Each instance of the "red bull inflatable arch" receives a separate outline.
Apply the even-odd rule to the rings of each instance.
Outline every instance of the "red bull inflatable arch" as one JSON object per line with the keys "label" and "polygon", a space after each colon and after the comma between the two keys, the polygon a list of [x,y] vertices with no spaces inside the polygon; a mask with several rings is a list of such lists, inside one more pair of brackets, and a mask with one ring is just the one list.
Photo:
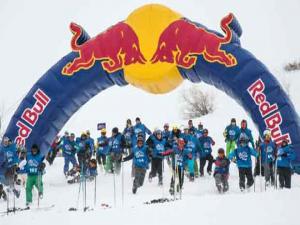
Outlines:
{"label": "red bull inflatable arch", "polygon": [[230,13],[221,20],[222,33],[211,30],[199,23],[191,21],[178,13],[164,6],[156,4],[151,4],[139,8],[131,13],[125,20],[117,23],[91,39],[88,34],[81,26],[75,23],[71,23],[70,28],[73,35],[71,42],[72,51],[61,59],[42,76],[34,85],[18,107],[11,120],[6,131],[6,135],[18,144],[29,147],[34,143],[40,144],[42,153],[46,154],[51,143],[63,126],[76,111],[94,96],[106,89],[114,85],[124,86],[130,84],[153,94],[166,93],[176,88],[185,79],[195,83],[202,81],[224,91],[228,95],[235,99],[250,115],[261,133],[266,129],[271,130],[272,139],[279,144],[284,139],[288,139],[296,153],[297,157],[294,163],[295,167],[300,168],[300,127],[299,118],[291,101],[277,80],[264,65],[249,52],[241,46],[239,38],[242,34],[242,29],[234,15]]}

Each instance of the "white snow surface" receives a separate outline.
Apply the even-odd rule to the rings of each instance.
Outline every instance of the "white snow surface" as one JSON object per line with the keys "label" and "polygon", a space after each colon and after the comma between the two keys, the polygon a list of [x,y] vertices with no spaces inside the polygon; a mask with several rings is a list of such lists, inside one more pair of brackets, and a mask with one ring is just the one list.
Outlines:
{"label": "white snow surface", "polygon": [[[144,202],[160,198],[173,198],[168,194],[171,172],[165,162],[164,187],[157,186],[157,178],[153,179],[151,183],[145,178],[144,186],[139,189],[134,196],[131,191],[132,185],[132,179],[130,175],[131,161],[124,164],[124,202],[122,206],[121,187],[121,175],[116,176],[116,207],[114,206],[113,189],[113,174],[105,174],[99,170],[99,175],[97,179],[97,197],[96,206],[94,206],[94,182],[88,182],[87,187],[87,205],[93,207],[94,211],[82,212],[82,195],[79,203],[78,212],[67,211],[71,207],[76,207],[79,184],[67,184],[62,172],[63,158],[57,158],[53,166],[47,168],[47,172],[44,176],[44,197],[40,203],[40,207],[49,206],[55,203],[55,207],[49,210],[37,210],[37,193],[34,189],[32,210],[19,212],[6,216],[0,216],[0,225],[13,225],[20,224],[37,225],[70,224],[74,225],[91,224],[129,224],[133,225],[150,224],[192,224],[196,223],[203,224],[238,224],[251,225],[256,224],[267,225],[282,224],[294,225],[298,224],[298,213],[300,186],[300,177],[296,175],[292,179],[292,190],[275,190],[271,188],[264,192],[264,182],[256,177],[256,192],[252,189],[246,193],[240,193],[238,186],[238,177],[235,165],[231,164],[230,188],[229,192],[222,195],[218,194],[214,185],[214,178],[207,176],[196,179],[193,183],[185,179],[184,187],[181,200],[159,204],[145,205]],[[16,200],[16,205],[22,208],[25,204],[25,190],[23,189],[20,199]],[[7,203],[0,201],[0,211],[5,211]],[[108,209],[101,208],[102,203],[108,204],[113,207]]]}

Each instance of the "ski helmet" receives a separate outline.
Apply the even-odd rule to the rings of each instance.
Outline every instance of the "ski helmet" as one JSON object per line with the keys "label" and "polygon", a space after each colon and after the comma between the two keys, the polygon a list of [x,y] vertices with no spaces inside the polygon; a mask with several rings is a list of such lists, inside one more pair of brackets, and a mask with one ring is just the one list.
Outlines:
{"label": "ski helmet", "polygon": [[103,128],[100,130],[101,134],[106,134],[106,130],[107,129]]}

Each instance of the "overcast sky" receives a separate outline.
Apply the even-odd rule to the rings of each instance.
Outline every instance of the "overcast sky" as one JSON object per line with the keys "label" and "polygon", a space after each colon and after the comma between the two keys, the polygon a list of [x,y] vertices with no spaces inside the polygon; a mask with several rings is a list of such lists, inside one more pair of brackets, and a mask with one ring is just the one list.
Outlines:
{"label": "overcast sky", "polygon": [[[221,18],[229,12],[233,12],[243,27],[242,46],[247,49],[266,64],[275,74],[288,62],[295,59],[299,59],[300,46],[299,42],[300,32],[300,4],[299,0],[289,1],[275,0],[263,1],[259,0],[245,1],[224,0],[220,1],[203,0],[167,1],[128,1],[122,0],[92,1],[72,0],[68,1],[56,0],[47,1],[31,0],[0,0],[0,63],[1,67],[0,76],[0,106],[5,108],[4,127],[8,123],[11,116],[23,97],[37,80],[53,65],[62,57],[70,52],[70,44],[71,34],[68,28],[69,22],[74,21],[82,25],[90,35],[94,36],[116,22],[125,19],[132,10],[149,2],[157,2],[162,3],[177,11],[192,20],[202,23],[212,29],[220,31],[219,25]],[[115,125],[120,126],[124,124],[127,117],[134,118],[139,115],[152,128],[166,122],[178,121],[180,117],[178,102],[178,96],[182,87],[166,95],[152,95],[129,85],[123,88],[117,87],[111,88],[93,98],[72,117],[64,129],[72,130],[78,132],[84,129],[89,129],[95,133],[96,123],[104,121],[108,122],[110,128]],[[233,101],[216,92],[219,102],[233,104]],[[213,87],[201,86],[205,89],[214,89]],[[224,106],[224,110],[232,110]]]}

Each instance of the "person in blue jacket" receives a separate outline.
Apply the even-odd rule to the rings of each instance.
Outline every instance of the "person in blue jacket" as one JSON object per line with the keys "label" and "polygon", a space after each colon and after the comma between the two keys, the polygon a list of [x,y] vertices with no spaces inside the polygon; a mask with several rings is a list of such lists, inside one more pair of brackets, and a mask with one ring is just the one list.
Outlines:
{"label": "person in blue jacket", "polygon": [[122,134],[124,135],[125,139],[125,148],[126,154],[130,154],[131,153],[132,141],[132,140],[134,136],[134,130],[132,124],[131,119],[127,119],[126,123],[126,127],[124,129]]}
{"label": "person in blue jacket", "polygon": [[176,194],[175,193],[175,180],[177,176],[179,178],[179,182],[176,186],[176,192],[180,192],[182,190],[184,181],[184,170],[188,163],[188,160],[192,158],[191,154],[188,148],[186,148],[186,141],[182,138],[181,137],[176,140],[177,144],[176,145],[174,144],[172,149],[167,150],[161,154],[164,156],[170,155],[172,160],[172,168],[173,172],[170,185],[169,193],[172,195]]}
{"label": "person in blue jacket", "polygon": [[151,150],[152,154],[151,167],[151,171],[149,174],[149,182],[151,182],[153,177],[155,177],[157,173],[159,179],[158,184],[161,185],[163,184],[163,174],[162,176],[163,170],[163,156],[160,154],[163,153],[165,151],[166,147],[166,141],[162,136],[162,131],[158,129],[157,128],[149,138],[148,137],[147,144]]}
{"label": "person in blue jacket", "polygon": [[188,122],[189,133],[192,135],[195,135],[197,129],[194,127],[193,122],[190,118],[190,120]]}
{"label": "person in blue jacket", "polygon": [[[236,162],[239,172],[239,186],[241,191],[244,191],[247,186],[247,189],[248,189],[252,186],[254,182],[252,170],[252,161],[251,156],[258,157],[258,153],[252,148],[249,146],[247,141],[245,137],[241,137],[239,141],[239,144],[237,148],[230,153],[228,158],[233,161]],[[247,178],[247,185],[246,187],[245,184],[245,178]]]}
{"label": "person in blue jacket", "polygon": [[261,172],[263,176],[265,176],[266,187],[267,186],[269,186],[271,179],[271,185],[274,185],[275,180],[274,171],[275,155],[277,151],[276,145],[271,139],[271,134],[269,130],[265,130],[263,138],[264,138],[263,142],[259,145],[259,157],[261,165]]}
{"label": "person in blue jacket", "polygon": [[223,133],[224,138],[225,136],[226,148],[226,157],[227,155],[227,158],[231,151],[233,151],[236,147],[236,143],[238,142],[239,134],[240,134],[240,130],[236,123],[236,119],[234,118],[232,118],[230,124],[225,129]]}
{"label": "person in blue jacket", "polygon": [[140,136],[141,137],[138,137],[136,146],[133,147],[132,152],[132,153],[123,159],[122,162],[125,162],[129,160],[133,159],[134,168],[135,168],[134,178],[132,190],[133,194],[136,194],[137,190],[139,187],[143,186],[144,181],[147,169],[149,168],[149,164],[151,156],[151,152],[148,146],[144,143],[144,139]]}
{"label": "person in blue jacket", "polygon": [[17,153],[17,148],[15,144],[11,142],[11,141],[8,137],[4,137],[2,143],[0,147],[0,153],[1,151],[3,155],[2,164],[2,171],[3,169],[2,182],[0,179],[0,182],[4,184],[5,185],[9,186],[9,189],[13,191],[14,195],[18,198],[20,194],[20,191],[15,188],[15,177],[19,161],[19,159]]}
{"label": "person in blue jacket", "polygon": [[79,165],[82,171],[84,171],[87,169],[87,165],[90,158],[91,158],[90,152],[90,144],[87,139],[87,136],[85,132],[83,132],[79,138],[76,138],[76,139],[77,157]]}
{"label": "person in blue jacket", "polygon": [[106,166],[106,156],[108,155],[109,151],[109,140],[107,136],[106,135],[106,129],[104,128],[102,128],[100,132],[101,132],[101,136],[97,138],[97,145],[96,143],[97,148],[97,152],[96,156],[98,163],[101,169],[101,164],[107,173],[108,172],[108,168]]}
{"label": "person in blue jacket", "polygon": [[64,158],[64,164],[63,171],[65,175],[66,177],[69,170],[69,164],[71,163],[73,167],[78,165],[75,155],[76,155],[77,148],[76,150],[75,134],[73,133],[71,133],[71,135],[61,143],[62,154]]}
{"label": "person in blue jacket", "polygon": [[153,134],[152,133],[141,121],[139,117],[137,117],[135,121],[136,123],[134,127],[133,128],[134,134],[134,138],[137,138],[138,134],[142,133],[145,138],[146,138],[146,132],[149,135]]}
{"label": "person in blue jacket", "polygon": [[238,136],[238,140],[241,140],[239,139],[244,138],[248,145],[249,141],[253,149],[255,149],[254,138],[253,140],[252,132],[247,126],[247,122],[246,120],[242,120],[241,123],[241,125]]}
{"label": "person in blue jacket", "polygon": [[120,133],[117,127],[114,127],[112,130],[112,135],[109,139],[109,153],[111,158],[113,170],[114,173],[118,174],[120,173],[122,157],[124,152],[125,144],[125,140],[124,136]]}
{"label": "person in blue jacket", "polygon": [[213,157],[212,154],[212,146],[216,145],[215,144],[215,141],[209,136],[208,135],[208,129],[204,129],[203,132],[203,136],[199,139],[200,145],[200,176],[203,177],[204,175],[204,169],[206,162],[207,161],[208,161],[207,172],[210,176],[212,172]]}
{"label": "person in blue jacket", "polygon": [[31,148],[31,154],[27,154],[27,158],[26,160],[27,162],[25,167],[26,169],[27,174],[26,189],[26,205],[29,207],[32,202],[32,191],[34,185],[38,190],[38,194],[39,198],[43,198],[43,184],[42,177],[46,165],[43,163],[44,157],[40,153],[39,147],[35,144],[33,144]]}
{"label": "person in blue jacket", "polygon": [[183,139],[185,140],[186,144],[186,148],[190,155],[190,156],[187,162],[189,174],[189,178],[191,182],[193,182],[195,177],[195,173],[197,173],[197,178],[198,176],[198,166],[196,166],[197,170],[195,172],[195,167],[196,153],[200,151],[201,147],[200,145],[200,141],[192,134],[190,132],[190,127],[184,127]]}
{"label": "person in blue jacket", "polygon": [[169,124],[167,123],[165,123],[163,127],[162,136],[163,140],[164,138],[167,144],[168,143],[171,133],[171,131],[169,129]]}
{"label": "person in blue jacket", "polygon": [[195,134],[196,138],[199,139],[203,136],[203,128],[204,130],[203,125],[201,122],[199,122],[198,127],[198,129],[196,129]]}
{"label": "person in blue jacket", "polygon": [[86,133],[87,139],[87,143],[88,143],[90,147],[89,146],[90,152],[90,158],[93,154],[94,156],[96,152],[95,147],[95,143],[93,138],[92,138],[89,130],[87,130]]}
{"label": "person in blue jacket", "polygon": [[213,175],[215,179],[216,186],[218,190],[219,193],[224,193],[228,191],[229,189],[228,179],[229,177],[229,172],[230,160],[225,156],[225,152],[223,148],[219,148],[218,151],[218,155],[214,161],[215,166]]}
{"label": "person in blue jacket", "polygon": [[291,163],[295,158],[295,154],[288,143],[288,140],[283,140],[280,147],[278,148],[277,155],[277,163],[276,161],[277,167],[277,172],[279,176],[279,184],[280,188],[291,188],[292,165]]}

